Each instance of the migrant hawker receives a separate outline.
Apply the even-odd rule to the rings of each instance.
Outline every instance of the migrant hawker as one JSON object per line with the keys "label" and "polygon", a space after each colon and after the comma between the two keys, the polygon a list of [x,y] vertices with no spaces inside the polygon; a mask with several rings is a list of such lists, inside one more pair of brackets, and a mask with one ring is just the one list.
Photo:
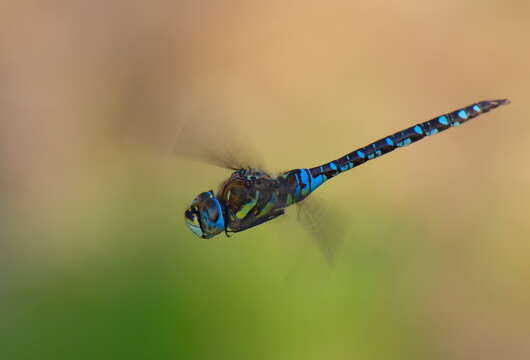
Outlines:
{"label": "migrant hawker", "polygon": [[191,205],[185,212],[185,223],[193,233],[202,238],[207,239],[221,233],[239,232],[261,224],[283,215],[285,208],[303,200],[329,179],[398,148],[404,147],[425,137],[433,135],[466,122],[501,105],[508,104],[508,99],[482,101],[415,125],[367,145],[330,162],[311,168],[301,168],[285,172],[276,177],[256,168],[237,168],[215,193],[211,190],[200,194],[194,199]]}

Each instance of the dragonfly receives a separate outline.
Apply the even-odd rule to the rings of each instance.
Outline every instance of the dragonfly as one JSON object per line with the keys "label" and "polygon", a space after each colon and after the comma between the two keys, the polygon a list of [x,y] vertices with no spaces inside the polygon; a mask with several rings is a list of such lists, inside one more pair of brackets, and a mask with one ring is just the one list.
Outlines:
{"label": "dragonfly", "polygon": [[216,193],[212,190],[200,193],[184,212],[185,225],[197,236],[204,239],[209,239],[224,232],[227,237],[231,233],[237,233],[265,223],[284,215],[287,207],[301,202],[327,181],[370,160],[377,158],[396,149],[404,147],[428,136],[434,135],[453,127],[456,127],[476,117],[502,105],[511,103],[508,99],[481,101],[436,117],[428,121],[422,122],[383,138],[334,160],[312,168],[300,168],[284,172],[276,177],[261,169],[249,167],[232,168],[233,172],[227,180],[222,183]]}

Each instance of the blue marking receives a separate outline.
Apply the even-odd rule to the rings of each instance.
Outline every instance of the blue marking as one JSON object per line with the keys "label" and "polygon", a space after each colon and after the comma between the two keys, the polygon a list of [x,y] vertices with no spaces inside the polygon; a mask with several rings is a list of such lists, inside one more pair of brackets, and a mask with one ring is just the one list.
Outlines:
{"label": "blue marking", "polygon": [[382,155],[382,154],[381,150],[379,150],[375,151],[375,152],[368,155],[368,159],[373,159],[377,157]]}
{"label": "blue marking", "polygon": [[302,182],[301,187],[303,184],[303,188],[301,190],[301,194],[302,196],[306,196],[309,192],[310,190],[310,186],[308,174],[309,174],[309,170],[305,169],[301,169],[300,172],[300,181]]}
{"label": "blue marking", "polygon": [[414,131],[418,134],[423,134],[423,130],[420,125],[416,125],[414,128]]}
{"label": "blue marking", "polygon": [[462,123],[458,121],[456,121],[452,123],[451,126],[454,127],[458,126]]}
{"label": "blue marking", "polygon": [[301,187],[303,183],[304,188],[308,186],[309,182],[307,171],[306,169],[301,169],[299,173],[300,175],[300,181],[302,182]]}
{"label": "blue marking", "polygon": [[458,112],[458,116],[462,119],[467,119],[468,117],[468,115],[466,111],[465,110],[461,110]]}
{"label": "blue marking", "polygon": [[388,137],[385,139],[387,144],[391,146],[394,146],[394,142]]}
{"label": "blue marking", "polygon": [[365,156],[365,154],[361,151],[360,150],[356,152],[357,156],[361,157],[359,158],[364,158]]}
{"label": "blue marking", "polygon": [[400,147],[406,146],[412,143],[412,140],[409,138],[407,138],[401,141],[396,144],[399,148]]}
{"label": "blue marking", "polygon": [[447,117],[445,115],[438,117],[438,122],[443,125],[447,125],[449,124],[448,121]]}
{"label": "blue marking", "polygon": [[429,136],[432,135],[436,134],[440,131],[438,129],[433,129],[429,131],[425,134]]}
{"label": "blue marking", "polygon": [[333,170],[336,171],[337,169],[337,167],[335,163],[334,162],[330,162],[332,163],[329,163],[329,167]]}
{"label": "blue marking", "polygon": [[341,171],[346,171],[350,169],[351,169],[352,163],[350,162],[351,163],[346,163],[345,165],[340,167]]}
{"label": "blue marking", "polygon": [[479,106],[478,105],[475,105],[471,108],[476,112],[480,112],[481,110]]}
{"label": "blue marking", "polygon": [[310,180],[311,192],[319,186],[322,185],[325,180],[324,181],[324,176],[322,173],[315,178],[311,177]]}

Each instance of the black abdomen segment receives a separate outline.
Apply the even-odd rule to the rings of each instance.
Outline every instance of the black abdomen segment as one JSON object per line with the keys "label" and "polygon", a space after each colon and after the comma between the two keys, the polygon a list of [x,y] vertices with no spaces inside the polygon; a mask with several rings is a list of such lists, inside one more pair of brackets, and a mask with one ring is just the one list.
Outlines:
{"label": "black abdomen segment", "polygon": [[302,171],[308,171],[309,179],[310,193],[327,180],[345,171],[349,170],[370,160],[392,151],[397,148],[406,146],[427,136],[434,135],[451,127],[454,127],[466,122],[501,105],[508,104],[509,99],[499,99],[501,100],[482,101],[418,124],[372,143],[367,146],[356,150],[338,159],[320,166],[306,170],[300,169]]}

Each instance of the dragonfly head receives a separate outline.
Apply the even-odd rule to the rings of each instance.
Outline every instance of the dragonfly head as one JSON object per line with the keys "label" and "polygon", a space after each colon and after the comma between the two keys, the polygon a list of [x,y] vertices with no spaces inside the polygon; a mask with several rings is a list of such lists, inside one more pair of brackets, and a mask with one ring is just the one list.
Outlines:
{"label": "dragonfly head", "polygon": [[208,239],[220,233],[225,230],[225,223],[222,206],[211,190],[210,191],[199,194],[193,201],[190,207],[185,212],[184,216],[186,224],[191,231],[201,238]]}

